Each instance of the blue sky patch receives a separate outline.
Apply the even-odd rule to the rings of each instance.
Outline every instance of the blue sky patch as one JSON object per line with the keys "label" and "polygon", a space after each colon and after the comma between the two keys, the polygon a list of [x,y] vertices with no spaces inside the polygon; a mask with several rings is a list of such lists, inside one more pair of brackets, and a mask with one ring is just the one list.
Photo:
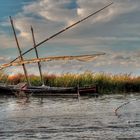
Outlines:
{"label": "blue sky patch", "polygon": [[23,10],[22,9],[23,6],[28,4],[32,2],[32,1],[36,1],[34,0],[0,0],[0,21],[4,20],[2,19],[4,18],[8,18],[6,17],[14,15],[18,12]]}
{"label": "blue sky patch", "polygon": [[77,2],[77,0],[71,0],[70,3],[65,4],[64,8],[65,7],[67,9],[76,9],[78,7]]}

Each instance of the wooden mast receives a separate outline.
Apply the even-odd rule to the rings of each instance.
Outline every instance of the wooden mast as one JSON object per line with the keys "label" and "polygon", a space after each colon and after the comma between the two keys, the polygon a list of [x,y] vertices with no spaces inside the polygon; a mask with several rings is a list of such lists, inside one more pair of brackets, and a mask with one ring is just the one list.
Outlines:
{"label": "wooden mast", "polygon": [[[10,15],[10,20],[12,27],[15,39],[16,43],[20,56],[20,60],[23,61],[24,60],[22,54],[22,52],[20,48],[18,40],[14,26],[13,20],[12,19]],[[28,85],[30,85],[30,80],[29,82],[27,71],[25,65],[26,64],[22,64],[22,65],[24,72],[25,77]]]}
{"label": "wooden mast", "polygon": [[[35,51],[36,57],[38,60],[39,58],[39,57],[37,49],[35,46],[36,46],[36,43],[34,33],[33,27],[31,25],[31,30],[33,42],[33,46]],[[39,70],[41,81],[43,86],[44,85],[45,85],[42,72],[41,66],[40,62],[37,62]]]}

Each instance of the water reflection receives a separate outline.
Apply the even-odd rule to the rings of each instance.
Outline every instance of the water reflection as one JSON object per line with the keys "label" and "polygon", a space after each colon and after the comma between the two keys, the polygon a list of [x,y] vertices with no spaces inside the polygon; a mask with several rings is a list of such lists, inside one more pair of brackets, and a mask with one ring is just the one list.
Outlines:
{"label": "water reflection", "polygon": [[[40,98],[30,98],[28,101],[24,99],[10,98],[0,98],[0,139],[18,139],[22,140],[29,139],[33,140],[44,139],[63,139],[72,140],[83,139],[87,140],[88,139],[95,140],[116,139],[120,140],[125,139],[140,139],[140,100],[138,100],[140,97],[139,95],[129,95],[125,96],[119,95],[109,95],[96,98],[80,98],[79,100],[75,98],[43,98],[43,103]],[[128,104],[118,110],[119,118],[115,114],[114,110],[119,106],[126,102],[130,102]]]}

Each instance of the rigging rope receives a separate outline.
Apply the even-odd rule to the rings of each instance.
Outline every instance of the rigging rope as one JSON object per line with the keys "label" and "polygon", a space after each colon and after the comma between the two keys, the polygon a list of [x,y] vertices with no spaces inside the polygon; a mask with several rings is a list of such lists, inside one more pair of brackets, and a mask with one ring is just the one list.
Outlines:
{"label": "rigging rope", "polygon": [[132,101],[129,101],[122,104],[115,109],[114,112],[116,116],[120,117],[120,115],[118,113],[119,110],[125,106],[135,101],[136,101],[140,100],[140,98],[136,99]]}

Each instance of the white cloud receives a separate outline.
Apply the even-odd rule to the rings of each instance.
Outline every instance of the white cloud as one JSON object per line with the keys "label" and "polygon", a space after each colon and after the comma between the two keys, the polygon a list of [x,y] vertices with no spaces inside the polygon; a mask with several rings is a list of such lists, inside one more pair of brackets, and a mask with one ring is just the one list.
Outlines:
{"label": "white cloud", "polygon": [[10,48],[15,46],[15,44],[13,38],[12,38],[8,35],[4,34],[0,34],[0,49],[5,48]]}
{"label": "white cloud", "polygon": [[[15,23],[16,27],[20,32],[20,36],[19,40],[21,41],[21,44],[26,44],[23,46],[27,46],[31,45],[32,40],[31,39],[30,26],[31,24],[35,28],[36,38],[39,42],[40,41],[55,33],[61,29],[65,26],[78,20],[85,16],[86,16],[92,12],[97,10],[109,3],[108,1],[96,0],[90,1],[92,0],[77,0],[77,3],[78,7],[73,9],[66,8],[65,5],[70,3],[72,1],[70,0],[67,1],[63,0],[40,0],[42,1],[37,1],[23,7],[23,11],[20,13],[18,13],[15,19]],[[114,5],[111,6],[100,13],[99,13],[94,17],[89,20],[84,24],[84,23],[71,30],[70,30],[54,40],[54,42],[60,42],[77,44],[76,41],[81,46],[84,42],[88,42],[86,44],[92,40],[103,44],[105,40],[112,41],[129,41],[127,40],[137,41],[139,37],[135,36],[131,37],[128,36],[129,31],[128,29],[129,25],[127,22],[127,24],[124,31],[128,33],[123,36],[121,35],[124,34],[120,32],[122,26],[119,22],[115,21],[114,21],[116,17],[118,17],[122,14],[126,14],[136,10],[139,8],[139,4],[138,6],[139,1],[137,0],[134,2],[127,0],[122,1],[120,0],[114,0]],[[110,25],[105,24],[106,27],[104,27],[104,22],[108,22],[113,21],[117,23],[112,23],[113,25],[108,24]],[[39,16],[43,18],[37,18],[33,16]],[[105,28],[112,30],[107,32]],[[103,26],[102,31],[100,30],[100,26]],[[114,31],[114,35],[112,35],[113,33]],[[117,29],[112,29],[115,28]]]}
{"label": "white cloud", "polygon": [[7,63],[10,61],[11,61],[11,57],[5,57],[1,56],[0,59],[0,64]]}
{"label": "white cloud", "polygon": [[[88,71],[95,72],[104,72],[116,74],[121,73],[131,73],[135,75],[136,75],[140,74],[138,73],[140,68],[139,60],[140,62],[140,57],[139,53],[133,52],[128,55],[126,54],[128,53],[112,53],[101,56],[100,56],[93,61],[88,63],[74,60],[72,61],[53,61],[45,63],[42,63],[42,67],[43,73],[51,73],[58,74],[71,72],[69,73],[76,73]],[[32,73],[39,75],[38,69],[36,64],[32,64],[27,66],[29,74],[33,74]],[[17,67],[15,72],[15,68],[12,67],[12,69],[9,69],[9,72],[14,72],[16,73],[20,71],[22,72],[22,67]]]}
{"label": "white cloud", "polygon": [[66,3],[67,4],[70,4],[71,2],[71,0],[66,0],[68,1],[62,0],[41,0],[43,1],[39,1],[32,4],[24,7],[23,9],[25,14],[34,13],[37,15],[41,16],[46,19],[49,20],[64,23],[62,22],[66,22],[69,21],[69,20],[74,18],[76,15],[76,9],[73,9],[73,10],[65,8]]}
{"label": "white cloud", "polygon": [[[93,22],[97,22],[98,21],[103,22],[108,21],[115,17],[121,15],[119,14],[129,13],[139,8],[139,4],[138,6],[139,1],[137,0],[136,2],[127,0],[113,0],[114,4],[110,7],[109,8],[104,10],[103,12],[102,10],[102,14],[99,14],[95,17],[97,18],[94,18]],[[92,13],[94,8],[94,10],[96,10],[100,9],[102,7],[108,3],[109,3],[109,1],[97,0],[99,1],[95,0],[91,1],[92,0],[86,0],[88,1],[82,0],[76,0],[79,2],[77,2],[79,6],[79,8],[77,10],[78,15],[82,16],[82,17],[87,15],[87,13]]]}
{"label": "white cloud", "polygon": [[[69,54],[78,53],[86,53],[96,51],[108,52],[111,55],[108,55],[101,57],[93,63],[93,66],[89,69],[101,69],[106,66],[111,67],[114,69],[113,66],[131,67],[133,65],[134,68],[139,68],[139,58],[135,56],[139,49],[140,38],[139,25],[140,19],[137,18],[139,14],[140,10],[140,0],[113,0],[114,4],[108,8],[82,24],[66,32],[55,39],[48,44],[48,48],[46,48],[46,54],[51,54],[50,50],[55,52],[52,54],[57,55],[61,55],[67,53],[69,50]],[[38,0],[27,5],[23,7],[23,11],[18,13],[15,17],[15,26],[19,33],[18,35],[21,46],[28,48],[32,47],[32,40],[30,30],[30,26],[32,25],[35,31],[35,35],[37,42],[41,41],[46,38],[55,33],[63,28],[97,10],[98,10],[110,2],[107,0],[77,0],[77,7],[72,9],[66,7],[72,0]],[[0,46],[3,47],[15,46],[15,43],[13,37],[9,36],[5,33],[4,35],[0,35],[0,42],[2,42]],[[60,65],[60,67],[56,63],[54,67],[49,67],[50,71],[54,69],[59,69],[66,67],[66,69],[71,69],[72,65]],[[77,66],[86,68],[90,66],[89,65],[82,64]],[[67,49],[67,45],[72,47]],[[53,44],[54,48],[49,47]],[[121,51],[121,54],[116,54]],[[133,53],[130,52],[133,51]]]}

